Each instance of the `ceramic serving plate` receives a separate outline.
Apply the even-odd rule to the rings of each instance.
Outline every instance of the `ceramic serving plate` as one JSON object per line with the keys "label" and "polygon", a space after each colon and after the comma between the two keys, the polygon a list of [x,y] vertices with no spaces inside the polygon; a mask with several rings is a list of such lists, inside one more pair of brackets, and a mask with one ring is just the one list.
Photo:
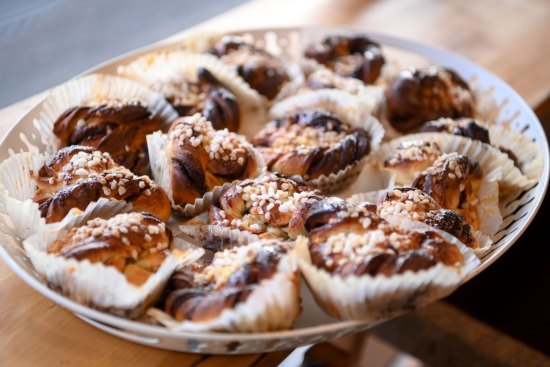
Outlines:
{"label": "ceramic serving plate", "polygon": [[[350,28],[285,28],[273,30],[258,29],[231,32],[245,35],[274,54],[297,60],[304,45],[328,34],[364,33],[382,45],[390,60],[396,59],[403,67],[411,63],[435,63],[452,68],[466,80],[474,81],[477,88],[491,95],[498,110],[497,123],[511,122],[512,128],[521,132],[539,146],[544,159],[544,167],[537,184],[501,205],[504,221],[495,237],[492,249],[481,258],[481,264],[466,281],[488,267],[506,251],[520,237],[534,217],[541,204],[548,184],[549,170],[549,158],[548,145],[542,126],[533,112],[523,99],[508,85],[494,75],[466,59],[451,52],[401,38]],[[20,239],[13,235],[9,216],[0,213],[0,254],[11,269],[34,289],[95,327],[125,339],[154,347],[180,351],[217,354],[254,353],[294,348],[303,345],[320,342],[369,328],[375,324],[356,321],[341,321],[330,318],[319,309],[305,285],[302,288],[303,312],[293,330],[248,334],[206,332],[198,333],[170,331],[164,328],[122,318],[98,311],[79,304],[48,288],[35,271],[22,248]],[[22,117],[5,137],[0,145],[0,160],[6,159],[15,152],[33,150],[38,151],[44,148],[34,121],[39,115],[41,107],[39,103]],[[159,50],[175,49],[181,47],[181,42],[147,47],[103,64],[87,72],[115,74],[118,66],[127,63],[148,52]]]}

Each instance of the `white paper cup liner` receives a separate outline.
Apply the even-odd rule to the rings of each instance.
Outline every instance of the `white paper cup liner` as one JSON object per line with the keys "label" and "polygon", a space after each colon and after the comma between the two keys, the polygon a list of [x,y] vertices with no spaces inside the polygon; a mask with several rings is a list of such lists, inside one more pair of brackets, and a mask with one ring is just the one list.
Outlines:
{"label": "white paper cup liner", "polygon": [[[208,322],[200,322],[186,321],[178,322],[162,311],[157,309],[150,309],[148,314],[170,330],[198,332],[211,330],[233,332],[261,332],[286,329],[290,329],[300,312],[300,298],[298,266],[298,261],[303,250],[298,248],[305,246],[305,239],[301,239],[294,249],[290,251],[280,259],[276,272],[272,277],[257,284],[247,299],[231,309],[224,309],[218,317]],[[250,246],[261,246],[261,242],[250,243]]]}
{"label": "white paper cup liner", "polygon": [[535,142],[530,140],[522,134],[506,125],[498,124],[488,125],[490,140],[492,144],[501,146],[510,150],[515,154],[519,162],[521,172],[531,181],[538,181],[542,172],[544,165],[543,155],[538,146]]}
{"label": "white paper cup liner", "polygon": [[205,68],[211,72],[221,83],[234,93],[237,98],[242,111],[245,113],[243,120],[246,120],[246,113],[258,113],[263,104],[262,97],[254,90],[232,69],[226,65],[213,55],[192,53],[187,51],[175,50],[177,51],[159,52],[147,54],[127,65],[117,67],[117,72],[121,75],[137,81],[148,86],[158,82],[166,82],[184,80],[197,82],[197,69],[201,67]]}
{"label": "white paper cup liner", "polygon": [[53,132],[54,123],[63,112],[72,107],[96,105],[107,100],[138,100],[146,105],[154,116],[159,116],[163,121],[163,125],[166,129],[178,117],[177,113],[170,105],[163,96],[132,80],[110,75],[96,74],[92,74],[77,78],[52,89],[41,104],[40,118],[36,121],[47,153],[53,153],[61,147],[61,142]]}
{"label": "white paper cup liner", "polygon": [[37,189],[36,183],[33,177],[33,173],[37,173],[46,160],[45,155],[26,152],[15,154],[0,164],[0,212],[4,213],[11,218],[14,234],[23,239],[36,232],[48,228],[58,228],[69,225],[74,226],[81,224],[92,218],[110,216],[122,212],[130,211],[132,206],[124,201],[117,201],[101,198],[96,202],[91,202],[84,211],[75,208],[71,209],[62,221],[46,225],[45,219],[41,217],[38,204],[32,200]]}
{"label": "white paper cup liner", "polygon": [[240,246],[246,245],[250,243],[260,241],[259,236],[249,232],[233,228],[216,225],[181,225],[179,228],[179,232],[178,236],[186,241],[198,246],[207,248],[212,251],[220,251],[227,247]]}
{"label": "white paper cup liner", "polygon": [[[531,185],[534,182],[521,173],[521,172],[508,157],[505,153],[490,145],[464,137],[441,133],[420,133],[403,136],[381,145],[378,151],[371,155],[368,163],[371,167],[370,173],[383,171],[382,162],[394,153],[402,142],[411,141],[432,141],[437,143],[441,149],[443,153],[448,153],[455,152],[466,156],[474,160],[480,165],[484,178],[491,180],[495,179],[499,181],[499,197],[507,197],[511,193],[515,193]],[[369,190],[364,190],[360,187],[354,187],[356,192],[361,192],[385,189],[385,187],[376,187]],[[399,183],[402,185],[410,185],[410,183]]]}
{"label": "white paper cup liner", "polygon": [[[481,263],[473,253],[455,238],[445,232],[437,231],[449,241],[457,245],[460,249],[464,257],[464,266],[458,269],[440,264],[418,272],[408,271],[402,274],[390,276],[369,276],[371,275],[341,277],[330,273],[313,265],[309,261],[301,260],[299,264],[302,273],[318,304],[330,315],[340,319],[374,321],[390,318],[425,305],[449,294],[456,289],[467,275]],[[402,228],[408,227],[402,222]]]}
{"label": "white paper cup liner", "polygon": [[[273,119],[281,118],[298,111],[310,109],[322,109],[333,113],[337,116],[353,126],[363,128],[370,117],[379,125],[378,121],[370,116],[375,104],[374,99],[370,100],[366,99],[361,100],[346,92],[334,89],[321,89],[315,90],[305,91],[287,98],[276,103],[271,107],[269,113]],[[381,125],[378,129],[384,129]],[[380,139],[384,138],[382,133]]]}
{"label": "white paper cup liner", "polygon": [[[227,189],[234,183],[239,180],[225,183],[221,186],[216,186],[210,191],[204,194],[203,197],[195,199],[194,204],[186,204],[185,206],[177,205],[173,200],[173,193],[170,180],[171,161],[167,152],[167,148],[169,144],[169,139],[167,135],[158,131],[154,133],[147,135],[147,141],[151,170],[155,180],[166,192],[172,204],[172,207],[181,214],[187,217],[193,217],[198,215],[209,209],[212,204],[216,202]],[[250,144],[246,144],[246,148],[254,155],[257,164],[257,168],[250,178],[259,176],[265,168],[265,163],[264,159]]]}
{"label": "white paper cup liner", "polygon": [[[473,250],[477,257],[481,257],[489,251],[493,242],[492,237],[495,235],[503,221],[498,206],[494,208],[494,200],[489,200],[490,204],[489,205],[481,206],[478,210],[478,215],[480,215],[483,230],[473,230],[472,234],[479,246]],[[351,196],[346,200],[353,204],[360,204],[366,202],[377,204],[381,201],[387,192],[387,190],[380,190],[363,193],[359,193]],[[498,204],[498,184],[495,188],[496,182],[494,181],[488,181],[487,187],[482,185],[483,188],[490,190],[488,195],[493,195],[493,190],[497,200],[497,206]],[[491,214],[484,208],[488,207],[493,211],[497,208],[497,212]],[[424,222],[419,222],[423,226],[427,226]],[[400,217],[395,215],[389,217]],[[494,217],[485,218],[490,215]],[[407,220],[412,220],[406,216]],[[385,219],[389,220],[386,216]],[[491,233],[489,235],[485,233]]]}
{"label": "white paper cup liner", "polygon": [[126,277],[114,267],[105,265],[101,263],[92,263],[87,260],[80,261],[46,253],[49,245],[66,234],[69,228],[65,230],[45,231],[36,233],[24,241],[23,245],[36,271],[43,277],[50,287],[58,291],[79,303],[115,314],[132,318],[140,316],[145,310],[160,294],[165,284],[172,273],[177,267],[195,261],[203,254],[203,250],[198,248],[186,250],[174,250],[172,254],[166,258],[156,273],[150,276],[145,283],[139,286],[129,283]]}

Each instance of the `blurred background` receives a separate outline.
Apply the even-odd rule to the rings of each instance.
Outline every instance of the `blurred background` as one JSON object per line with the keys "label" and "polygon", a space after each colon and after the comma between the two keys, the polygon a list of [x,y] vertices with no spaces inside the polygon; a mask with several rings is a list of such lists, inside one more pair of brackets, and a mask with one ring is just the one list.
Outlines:
{"label": "blurred background", "polygon": [[56,85],[104,61],[127,52],[160,40],[212,17],[245,2],[244,0],[203,1],[195,0],[119,0],[115,1],[103,0],[86,1],[66,0],[0,0],[0,108],[4,107]]}

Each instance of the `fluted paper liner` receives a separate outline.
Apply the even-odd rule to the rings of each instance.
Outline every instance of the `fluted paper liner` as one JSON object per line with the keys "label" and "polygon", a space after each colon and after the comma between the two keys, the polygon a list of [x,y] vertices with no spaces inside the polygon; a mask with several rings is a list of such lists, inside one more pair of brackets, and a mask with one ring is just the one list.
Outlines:
{"label": "fluted paper liner", "polygon": [[[404,273],[390,276],[380,275],[376,276],[366,275],[358,276],[352,275],[344,278],[338,275],[333,275],[326,271],[313,265],[310,261],[301,259],[299,263],[301,271],[318,304],[331,316],[341,319],[352,320],[375,321],[390,318],[422,306],[448,295],[457,288],[465,277],[480,264],[473,252],[456,239],[445,232],[434,230],[448,241],[458,245],[464,257],[464,265],[459,268],[447,266],[440,263],[430,268],[416,272],[408,271]],[[404,221],[401,228],[415,228],[419,223],[414,224]]]}
{"label": "fluted paper liner", "polygon": [[[128,282],[127,278],[113,266],[107,266],[102,263],[92,263],[86,259],[81,261],[47,253],[48,246],[56,240],[63,237],[71,229],[67,228],[60,230],[38,232],[24,241],[23,245],[35,269],[45,280],[50,288],[57,290],[63,294],[79,303],[111,313],[132,318],[139,317],[151,303],[158,298],[170,276],[177,267],[190,263],[198,259],[205,252],[201,249],[187,246],[186,250],[180,250],[186,246],[178,245],[178,249],[172,250],[172,254],[167,257],[155,274],[151,275],[144,284],[137,286]],[[173,241],[182,241],[177,238]]]}
{"label": "fluted paper liner", "polygon": [[[484,178],[491,180],[497,180],[499,183],[499,197],[502,198],[514,193],[516,193],[531,185],[534,182],[528,178],[516,167],[511,159],[504,153],[492,146],[478,141],[463,137],[449,134],[437,133],[420,133],[403,136],[381,145],[378,151],[370,156],[368,165],[371,165],[371,172],[376,171],[380,172],[384,171],[382,165],[384,161],[396,151],[398,146],[403,142],[410,141],[429,141],[436,142],[444,153],[448,153],[455,152],[466,156],[474,160],[480,165]],[[384,189],[390,187],[370,187],[369,190],[364,190],[358,185],[354,185],[355,192],[363,192]],[[400,183],[397,185],[411,185],[410,181],[409,183]],[[393,181],[388,184],[394,185]],[[357,181],[361,182],[361,178]]]}
{"label": "fluted paper liner", "polygon": [[180,233],[177,236],[200,247],[207,247],[211,250],[221,251],[228,246],[242,246],[254,242],[260,241],[259,236],[247,231],[218,225],[212,225],[207,224],[203,225],[183,225],[179,226]]}
{"label": "fluted paper liner", "polygon": [[154,116],[159,116],[163,121],[163,126],[167,129],[173,120],[178,117],[177,113],[166,100],[163,96],[132,80],[110,75],[96,74],[91,74],[86,76],[77,78],[52,89],[41,104],[42,108],[37,123],[47,153],[53,153],[61,147],[61,142],[53,132],[54,123],[67,109],[77,106],[91,106],[111,100],[119,100],[123,101],[138,100],[146,105]]}
{"label": "fluted paper liner", "polygon": [[[195,199],[194,204],[186,204],[185,206],[177,205],[173,200],[173,193],[170,180],[171,161],[167,152],[167,148],[169,144],[169,136],[158,131],[154,133],[147,135],[147,141],[151,170],[155,181],[165,190],[169,197],[173,208],[186,217],[193,217],[198,215],[209,209],[210,206],[219,199],[224,192],[236,181],[224,183],[222,186],[216,186],[210,191],[204,194],[203,197]],[[249,144],[245,144],[248,151],[253,155],[258,167],[255,173],[248,178],[258,177],[265,168],[265,162],[262,156]]]}
{"label": "fluted paper liner", "polygon": [[[308,109],[319,109],[328,111],[333,113],[343,121],[349,123],[352,127],[360,128],[368,132],[370,139],[370,154],[378,149],[384,137],[384,129],[377,119],[366,112],[369,109],[362,107],[358,99],[345,92],[331,89],[325,89],[321,90],[308,91],[288,98],[274,105],[270,111],[272,118],[280,118],[297,111]],[[339,171],[328,175],[323,175],[315,179],[305,180],[309,186],[319,189],[326,193],[335,193],[343,190],[356,180],[364,165],[367,161],[368,155]]]}
{"label": "fluted paper liner", "polygon": [[166,82],[184,80],[197,82],[197,68],[202,67],[209,71],[225,86],[236,95],[242,114],[241,123],[246,124],[250,120],[263,115],[263,101],[261,95],[250,87],[236,72],[213,55],[192,53],[187,51],[176,50],[174,51],[149,53],[126,65],[118,67],[117,72],[123,76],[135,80],[148,86],[158,82]]}
{"label": "fluted paper liner", "polygon": [[[150,309],[148,314],[170,330],[199,332],[211,330],[233,332],[261,332],[286,329],[290,328],[300,313],[300,298],[298,264],[298,259],[303,257],[307,249],[306,240],[302,238],[297,240],[293,249],[283,256],[280,260],[275,273],[271,278],[264,280],[255,286],[252,292],[246,300],[238,304],[233,308],[223,310],[217,318],[207,322],[177,321],[159,309]],[[248,245],[262,247],[262,242],[256,242]]]}
{"label": "fluted paper liner", "polygon": [[[478,247],[473,250],[476,256],[480,257],[486,254],[490,249],[493,243],[492,238],[495,235],[503,221],[498,206],[494,208],[494,198],[489,205],[481,206],[477,213],[481,216],[482,230],[473,230],[471,235],[477,240]],[[388,190],[382,190],[364,193],[360,193],[353,195],[346,200],[353,204],[360,204],[366,202],[377,204],[382,200]],[[494,181],[489,181],[485,183],[484,191],[488,191],[488,195],[492,195],[496,196],[498,201],[498,184]],[[417,224],[408,217],[401,217],[398,215],[392,215],[384,218],[393,224],[397,221],[402,220],[398,218],[404,218],[412,223]],[[484,208],[488,206],[493,211],[490,215]],[[423,222],[419,221],[420,226],[429,226]],[[487,217],[492,214],[495,217]],[[491,233],[490,235],[485,233]]]}
{"label": "fluted paper liner", "polygon": [[536,142],[529,139],[524,135],[506,125],[500,124],[488,125],[488,127],[490,140],[492,144],[501,146],[512,151],[518,160],[521,172],[531,181],[538,181],[542,172],[544,165],[543,155]]}
{"label": "fluted paper liner", "polygon": [[91,218],[100,217],[107,217],[117,213],[130,211],[132,206],[125,201],[118,201],[101,198],[96,202],[91,202],[84,211],[77,208],[72,208],[61,222],[46,224],[45,219],[41,217],[38,203],[32,201],[38,186],[33,177],[43,165],[46,159],[44,155],[27,152],[14,154],[0,164],[0,212],[4,213],[10,217],[13,227],[13,233],[19,238],[23,239],[34,233],[48,228],[52,229],[67,226],[76,226],[84,223]]}

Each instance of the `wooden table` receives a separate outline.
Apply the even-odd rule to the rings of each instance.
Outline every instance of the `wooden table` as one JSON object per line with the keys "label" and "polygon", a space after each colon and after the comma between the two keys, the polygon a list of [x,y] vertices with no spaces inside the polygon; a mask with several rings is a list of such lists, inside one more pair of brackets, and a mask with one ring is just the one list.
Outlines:
{"label": "wooden table", "polygon": [[[550,70],[547,63],[550,58],[550,8],[546,0],[516,1],[487,1],[387,0],[383,1],[333,0],[255,0],[201,24],[200,28],[222,30],[247,27],[291,26],[309,24],[335,25],[340,24],[360,25],[373,30],[410,38],[447,48],[466,56],[500,76],[521,94],[533,108],[543,115],[550,112]],[[234,366],[275,365],[285,357],[287,352],[229,357],[196,355],[159,350],[127,342],[95,329],[35,292],[10,271],[4,263],[0,261],[0,365],[5,366],[113,366],[130,365],[135,367],[175,365],[180,366]],[[4,134],[26,111],[40,99],[39,95],[0,110],[0,136]]]}

